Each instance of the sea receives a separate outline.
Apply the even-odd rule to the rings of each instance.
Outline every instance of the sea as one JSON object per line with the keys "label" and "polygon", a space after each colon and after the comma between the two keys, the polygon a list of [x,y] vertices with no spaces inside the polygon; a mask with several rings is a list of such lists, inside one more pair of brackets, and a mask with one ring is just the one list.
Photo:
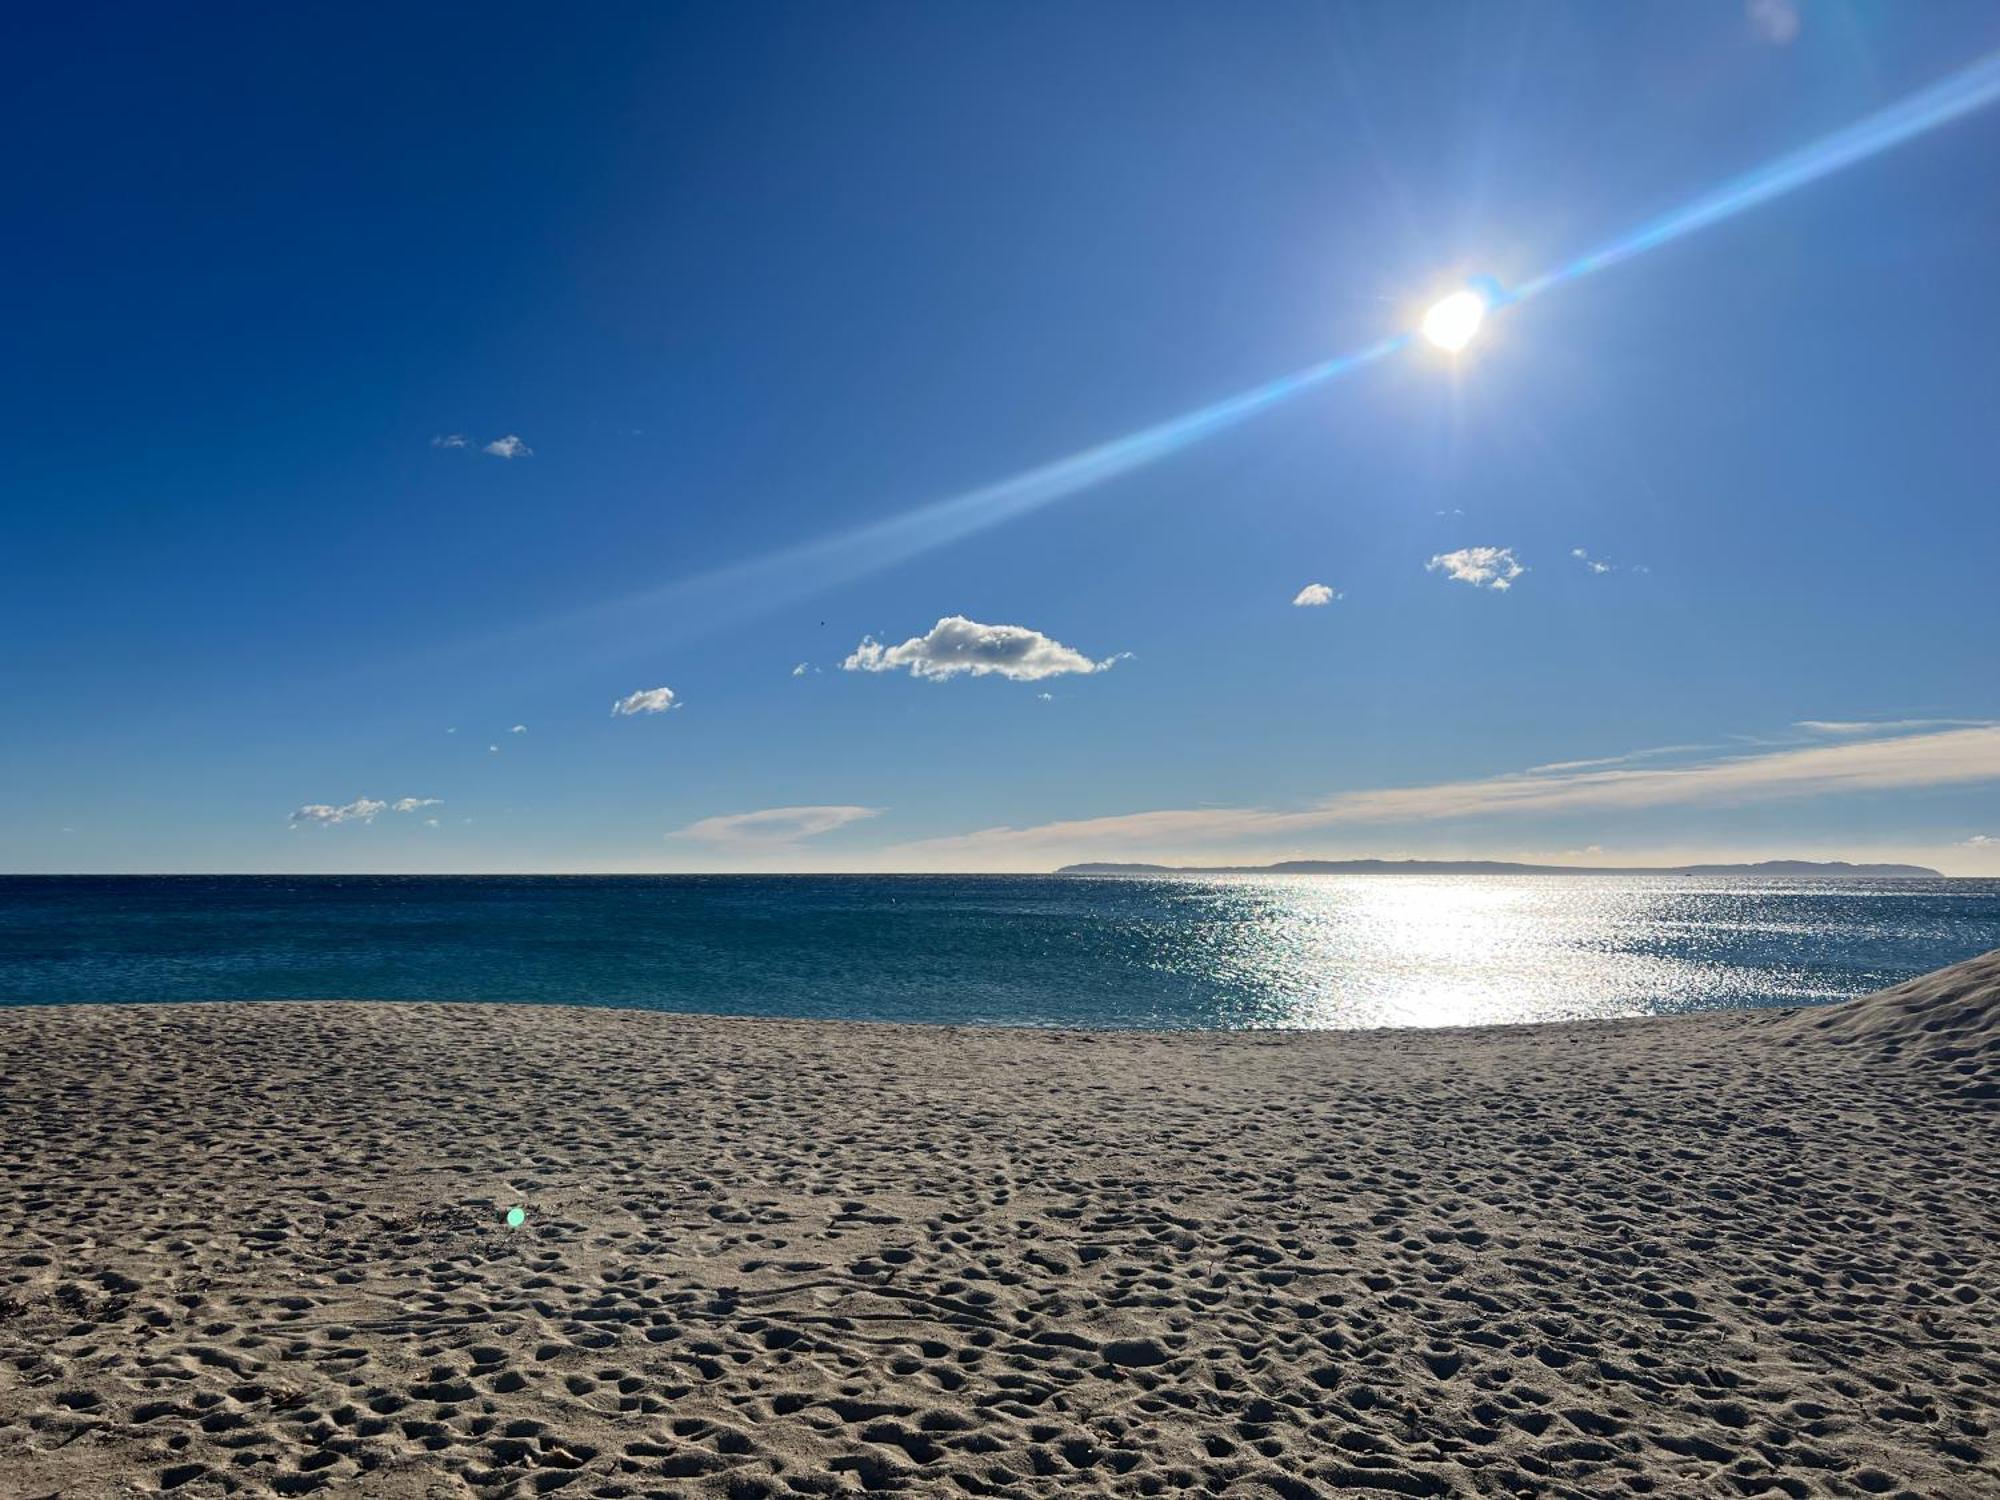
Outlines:
{"label": "sea", "polygon": [[1536,1022],[1840,1001],[2000,946],[2000,880],[1398,875],[1176,876],[310,876],[0,877],[0,1004],[147,1003],[215,1000],[454,1000],[614,1006],[724,1015],[1046,1027],[1205,1029],[1315,1029]]}

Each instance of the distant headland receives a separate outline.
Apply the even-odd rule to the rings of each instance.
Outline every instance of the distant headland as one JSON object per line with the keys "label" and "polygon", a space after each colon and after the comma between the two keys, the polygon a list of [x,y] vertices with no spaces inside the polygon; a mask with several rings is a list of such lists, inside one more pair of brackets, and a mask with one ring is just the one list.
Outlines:
{"label": "distant headland", "polygon": [[1609,875],[1740,876],[1844,878],[1942,878],[1940,871],[1919,865],[1890,863],[1858,864],[1841,861],[1773,860],[1750,863],[1701,864],[1664,867],[1611,867],[1548,865],[1491,861],[1457,861],[1360,859],[1335,861],[1303,860],[1257,865],[1191,867],[1138,863],[1081,863],[1060,867],[1056,875],[1179,874],[1302,874]]}

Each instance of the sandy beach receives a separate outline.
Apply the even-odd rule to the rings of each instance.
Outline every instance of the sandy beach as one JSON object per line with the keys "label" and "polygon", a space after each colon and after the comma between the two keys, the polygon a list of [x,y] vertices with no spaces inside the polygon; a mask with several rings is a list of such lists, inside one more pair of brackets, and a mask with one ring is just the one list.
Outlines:
{"label": "sandy beach", "polygon": [[2000,1020],[2000,953],[1834,1008],[1472,1031],[1217,1035],[1003,1031],[730,1020],[583,1008],[350,1003],[0,1009],[0,1495],[761,1496],[902,1492],[915,1495],[1495,1496],[2000,1494]]}

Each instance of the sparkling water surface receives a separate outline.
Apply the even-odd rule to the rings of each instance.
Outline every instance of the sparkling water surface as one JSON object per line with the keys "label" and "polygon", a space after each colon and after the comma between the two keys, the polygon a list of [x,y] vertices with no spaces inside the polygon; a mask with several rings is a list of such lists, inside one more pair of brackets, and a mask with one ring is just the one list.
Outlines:
{"label": "sparkling water surface", "polygon": [[1426,1026],[1539,1021],[1832,1001],[1867,992],[2000,945],[2000,881],[1498,876],[1298,876],[1209,877],[0,877],[0,1002],[43,1003],[280,999],[441,999],[596,1004],[718,1014],[1048,1026],[1211,1028]]}

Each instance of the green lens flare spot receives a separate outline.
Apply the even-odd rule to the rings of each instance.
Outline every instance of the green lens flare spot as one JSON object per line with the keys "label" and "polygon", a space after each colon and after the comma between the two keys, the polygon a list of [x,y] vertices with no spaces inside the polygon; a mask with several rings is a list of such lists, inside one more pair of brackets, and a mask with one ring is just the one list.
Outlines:
{"label": "green lens flare spot", "polygon": [[524,1208],[517,1206],[508,1210],[505,1217],[506,1224],[511,1228],[519,1228],[525,1223],[526,1215]]}

